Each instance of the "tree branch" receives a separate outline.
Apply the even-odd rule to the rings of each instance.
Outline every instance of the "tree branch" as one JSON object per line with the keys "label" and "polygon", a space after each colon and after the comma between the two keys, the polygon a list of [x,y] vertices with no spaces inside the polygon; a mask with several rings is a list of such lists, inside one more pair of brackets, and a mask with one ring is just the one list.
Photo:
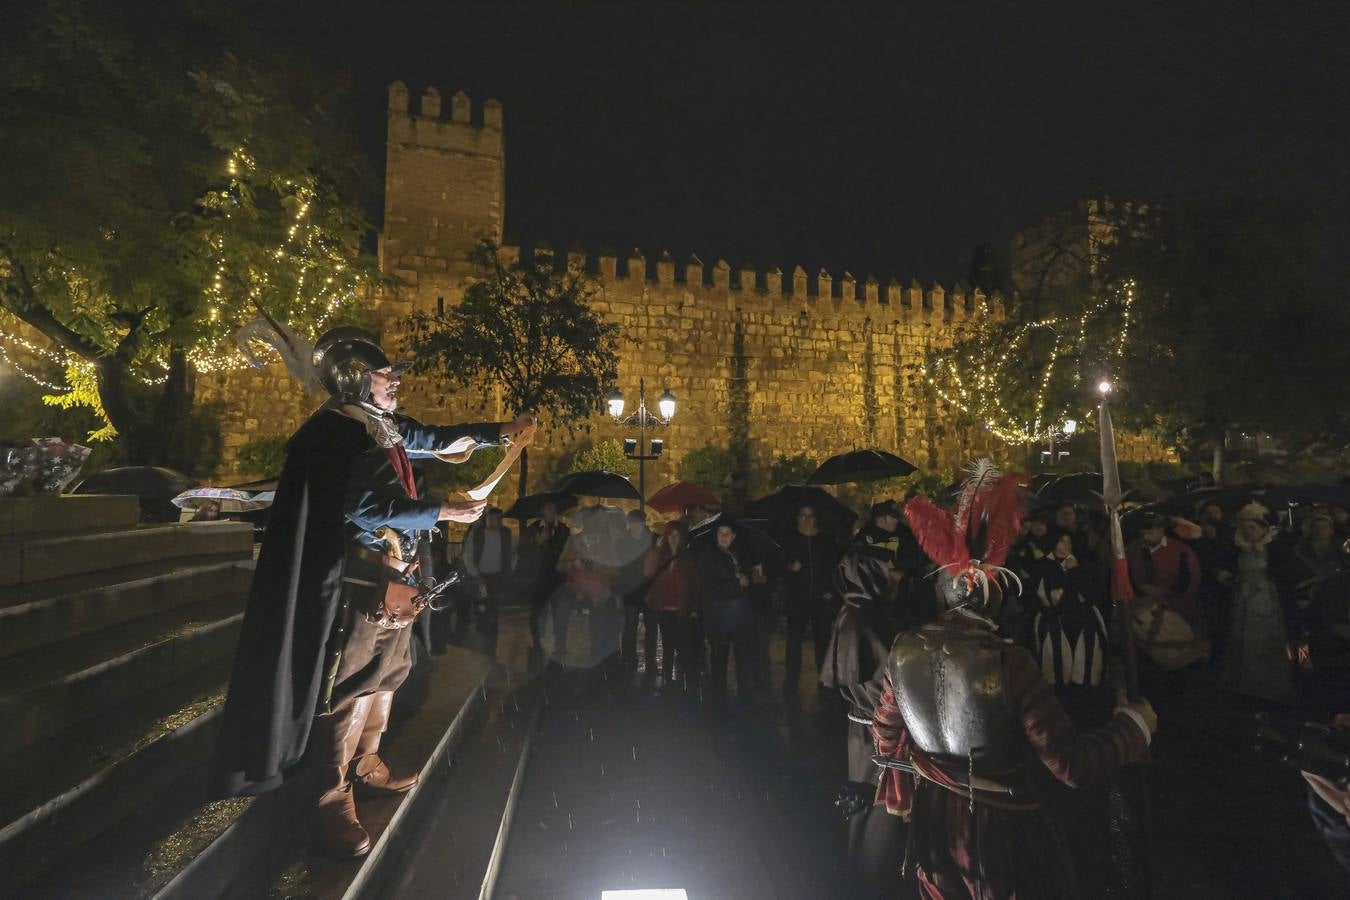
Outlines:
{"label": "tree branch", "polygon": [[87,360],[93,360],[102,355],[103,350],[99,345],[65,325],[40,300],[24,265],[11,257],[9,259],[10,275],[6,280],[4,294],[4,308],[57,344]]}

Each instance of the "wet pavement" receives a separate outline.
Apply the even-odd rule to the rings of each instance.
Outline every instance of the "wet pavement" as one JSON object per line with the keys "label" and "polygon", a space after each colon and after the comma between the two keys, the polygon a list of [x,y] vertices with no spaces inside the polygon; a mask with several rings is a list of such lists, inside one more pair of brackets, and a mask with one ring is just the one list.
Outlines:
{"label": "wet pavement", "polygon": [[[599,898],[602,890],[684,887],[692,898],[839,898],[859,896],[845,886],[847,825],[832,802],[846,773],[843,707],[817,689],[809,647],[798,688],[783,691],[783,633],[771,640],[770,685],[725,704],[700,693],[698,685],[670,684],[624,669],[601,648],[589,647],[587,618],[578,615],[569,630],[575,666],[564,669],[532,656],[524,610],[508,610],[502,618],[496,656],[522,677],[541,678],[547,693],[495,896],[502,898]],[[1167,898],[1348,897],[1350,889],[1309,823],[1302,783],[1296,773],[1255,755],[1248,738],[1250,710],[1218,689],[1206,673],[1187,673],[1187,678],[1153,686],[1162,725],[1145,778],[1152,896]],[[1098,872],[1080,871],[1083,896],[1104,896],[1111,880]]]}

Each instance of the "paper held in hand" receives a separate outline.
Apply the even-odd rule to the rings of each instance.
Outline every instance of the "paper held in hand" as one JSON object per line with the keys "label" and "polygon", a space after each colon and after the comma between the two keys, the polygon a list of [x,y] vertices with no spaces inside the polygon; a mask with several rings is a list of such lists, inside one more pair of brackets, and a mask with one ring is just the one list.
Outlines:
{"label": "paper held in hand", "polygon": [[[477,485],[462,492],[462,496],[470,500],[477,501],[485,500],[518,459],[523,451],[531,442],[536,428],[532,426],[509,438],[509,447],[502,459],[486,479]],[[436,454],[437,458],[447,462],[464,462],[473,451],[472,439],[465,439],[471,442],[462,447],[459,442]]]}

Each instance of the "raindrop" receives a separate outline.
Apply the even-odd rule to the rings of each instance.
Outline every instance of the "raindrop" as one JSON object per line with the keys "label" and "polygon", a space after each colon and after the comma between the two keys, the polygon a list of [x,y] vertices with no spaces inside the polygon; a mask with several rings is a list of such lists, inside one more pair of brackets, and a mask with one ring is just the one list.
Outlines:
{"label": "raindrop", "polygon": [[570,831],[574,830],[574,820],[571,814],[569,812],[568,817],[569,832]]}
{"label": "raindrop", "polygon": [[632,759],[636,761],[636,749],[635,744],[632,748]]}
{"label": "raindrop", "polygon": [[603,777],[605,774],[605,767],[603,763],[601,763],[600,766],[600,773]]}
{"label": "raindrop", "polygon": [[556,792],[551,792],[552,796],[553,804],[555,808],[558,808],[558,802]]}

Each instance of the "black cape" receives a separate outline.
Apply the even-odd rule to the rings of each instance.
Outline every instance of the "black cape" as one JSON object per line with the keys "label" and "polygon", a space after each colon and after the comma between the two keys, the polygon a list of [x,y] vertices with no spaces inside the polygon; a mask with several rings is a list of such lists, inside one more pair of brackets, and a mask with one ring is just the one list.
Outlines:
{"label": "black cape", "polygon": [[252,583],[224,711],[217,765],[228,794],[257,794],[276,788],[301,763],[324,679],[325,651],[339,605],[346,541],[344,535],[344,498],[350,467],[371,443],[363,423],[323,408],[306,421],[291,439]]}

